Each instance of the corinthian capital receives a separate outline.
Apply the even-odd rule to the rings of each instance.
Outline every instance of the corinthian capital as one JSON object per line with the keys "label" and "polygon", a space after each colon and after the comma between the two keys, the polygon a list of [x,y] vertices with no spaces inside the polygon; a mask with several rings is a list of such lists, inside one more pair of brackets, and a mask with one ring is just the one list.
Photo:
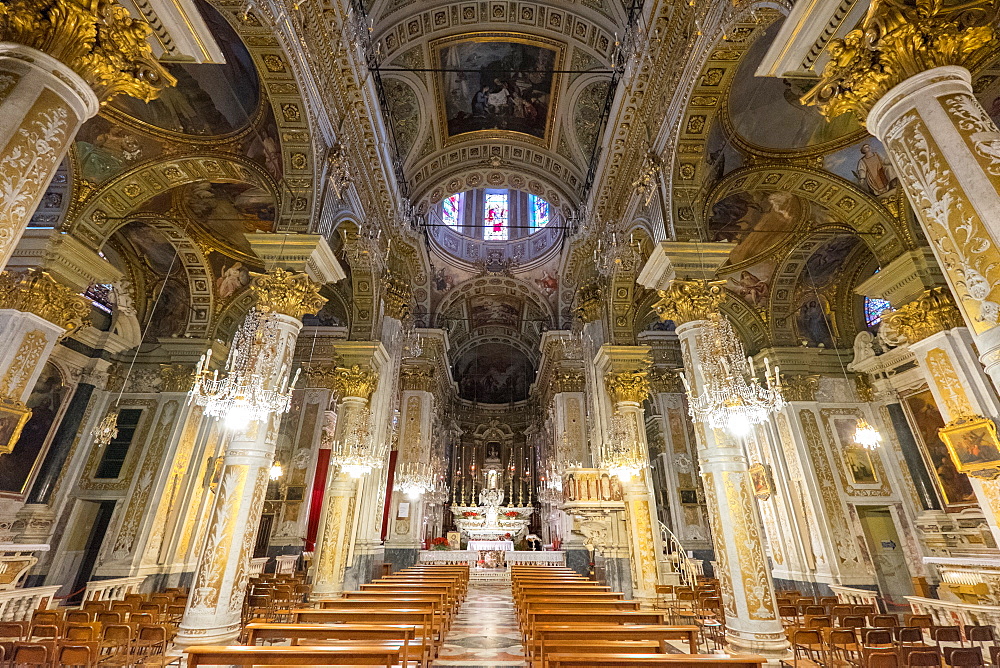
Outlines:
{"label": "corinthian capital", "polygon": [[624,372],[613,372],[606,374],[605,379],[606,388],[614,403],[625,402],[641,403],[649,395],[650,387],[649,371],[626,371]]}
{"label": "corinthian capital", "polygon": [[802,99],[803,103],[817,105],[823,114],[830,118],[852,111],[863,121],[876,102],[889,90],[909,77],[940,66],[956,65],[974,69],[993,54],[997,45],[995,26],[998,0],[872,0],[869,11],[861,26],[841,39],[833,39],[827,47],[830,59],[824,69],[819,84]]}
{"label": "corinthian capital", "polygon": [[883,316],[883,325],[896,334],[905,338],[908,343],[915,343],[938,332],[964,326],[964,321],[947,288],[938,287],[923,291],[921,296],[896,310]]}
{"label": "corinthian capital", "polygon": [[300,319],[306,314],[315,313],[326,303],[327,299],[319,295],[320,285],[303,273],[291,272],[281,268],[275,268],[265,274],[258,274],[253,278],[251,289],[257,297],[257,306],[260,311],[272,311]]}
{"label": "corinthian capital", "polygon": [[149,102],[156,97],[162,87],[174,85],[176,81],[154,57],[147,41],[151,28],[145,21],[133,19],[127,9],[113,0],[9,0],[0,4],[0,41],[13,42],[39,50],[55,58],[70,68],[88,83],[104,104],[121,93]]}
{"label": "corinthian capital", "polygon": [[356,364],[350,367],[338,367],[335,372],[336,391],[341,398],[348,397],[358,397],[368,400],[374,392],[378,384],[378,373],[367,365]]}
{"label": "corinthian capital", "polygon": [[724,281],[690,280],[675,279],[666,290],[659,290],[660,300],[653,305],[653,309],[659,316],[661,320],[672,320],[677,325],[700,320],[707,320],[710,314],[718,311],[725,298]]}
{"label": "corinthian capital", "polygon": [[8,309],[33,313],[69,332],[89,322],[90,307],[85,299],[54,279],[46,272],[36,269],[21,272],[3,271],[0,275],[0,309]]}

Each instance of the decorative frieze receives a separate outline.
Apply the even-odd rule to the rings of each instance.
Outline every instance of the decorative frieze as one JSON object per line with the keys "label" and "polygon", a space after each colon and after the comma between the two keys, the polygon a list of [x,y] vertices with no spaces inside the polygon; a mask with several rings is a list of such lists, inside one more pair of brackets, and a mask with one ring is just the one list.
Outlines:
{"label": "decorative frieze", "polygon": [[264,312],[274,312],[300,319],[306,314],[318,312],[328,300],[319,295],[320,285],[312,280],[304,273],[296,273],[277,267],[266,273],[255,275],[250,288],[257,298],[257,308]]}
{"label": "decorative frieze", "polygon": [[32,269],[24,272],[15,272],[5,271],[0,274],[0,309],[9,309],[32,313],[70,332],[89,322],[90,307],[85,299],[54,279],[46,272],[36,269]]}
{"label": "decorative frieze", "polygon": [[924,291],[920,297],[904,305],[897,310],[883,316],[883,325],[893,332],[903,337],[911,344],[924,339],[936,333],[964,326],[963,318],[947,288],[935,287]]}
{"label": "decorative frieze", "polygon": [[717,313],[725,298],[724,281],[692,280],[675,279],[667,289],[658,291],[661,299],[653,305],[653,309],[663,321],[670,320],[679,325],[700,320],[707,320],[711,313]]}

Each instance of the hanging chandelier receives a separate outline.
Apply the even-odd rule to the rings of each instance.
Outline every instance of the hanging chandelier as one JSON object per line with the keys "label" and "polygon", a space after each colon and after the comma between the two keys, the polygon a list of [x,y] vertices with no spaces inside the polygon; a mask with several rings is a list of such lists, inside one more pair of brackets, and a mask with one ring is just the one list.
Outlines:
{"label": "hanging chandelier", "polygon": [[616,411],[611,419],[608,438],[601,448],[600,453],[600,467],[608,470],[609,474],[618,478],[622,481],[628,481],[640,474],[643,469],[648,465],[646,458],[639,450],[639,436],[635,417]]}
{"label": "hanging chandelier", "polygon": [[771,413],[779,411],[784,405],[778,367],[771,368],[769,362],[765,357],[764,385],[758,378],[752,359],[746,356],[742,343],[726,317],[717,312],[710,315],[708,329],[698,334],[697,343],[701,359],[700,370],[705,385],[699,393],[695,393],[685,375],[681,374],[688,399],[689,412],[694,421],[706,423],[713,428],[725,429],[735,436],[746,436],[755,425],[766,421]]}
{"label": "hanging chandelier", "polygon": [[262,314],[253,307],[235,334],[225,366],[225,375],[220,378],[218,370],[210,371],[211,349],[203,355],[196,370],[194,384],[188,401],[205,407],[205,414],[223,418],[228,429],[235,431],[245,429],[251,422],[264,420],[271,414],[281,414],[287,412],[291,404],[292,388],[297,381],[301,368],[289,384],[287,366],[277,359],[277,347],[280,334],[276,319],[269,313]]}
{"label": "hanging chandelier", "polygon": [[372,415],[368,406],[350,412],[342,440],[335,442],[331,450],[330,463],[336,465],[353,478],[358,478],[381,466],[384,460],[383,452],[384,446],[375,440]]}
{"label": "hanging chandelier", "polygon": [[408,315],[403,319],[402,328],[400,335],[402,357],[410,359],[420,357],[423,352],[421,337],[416,330],[415,320],[412,315]]}
{"label": "hanging chandelier", "polygon": [[881,445],[882,437],[878,430],[868,422],[865,418],[861,417],[858,421],[854,437],[857,444],[869,450],[875,450]]}
{"label": "hanging chandelier", "polygon": [[611,227],[608,231],[610,235],[610,241],[605,243],[603,239],[598,237],[593,257],[598,273],[603,276],[610,276],[619,271],[635,271],[641,266],[643,259],[639,245],[635,240],[633,236],[615,227]]}
{"label": "hanging chandelier", "polygon": [[414,499],[434,490],[436,476],[430,464],[419,462],[405,462],[397,467],[394,479],[394,489],[401,492]]}
{"label": "hanging chandelier", "polygon": [[118,408],[112,407],[97,426],[92,430],[93,442],[98,447],[104,447],[110,444],[112,440],[118,436],[117,422],[119,413]]}

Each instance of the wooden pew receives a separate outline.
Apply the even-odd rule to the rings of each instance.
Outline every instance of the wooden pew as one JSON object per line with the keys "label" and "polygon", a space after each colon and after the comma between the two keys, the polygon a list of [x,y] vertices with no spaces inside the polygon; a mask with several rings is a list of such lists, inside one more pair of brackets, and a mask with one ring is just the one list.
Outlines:
{"label": "wooden pew", "polygon": [[598,657],[575,653],[553,653],[548,656],[548,668],[626,668],[636,666],[646,666],[658,668],[759,668],[767,661],[764,657],[753,655],[738,656],[702,654],[602,654]]}
{"label": "wooden pew", "polygon": [[368,645],[346,646],[272,646],[268,647],[254,646],[193,646],[185,649],[189,668],[208,665],[239,666],[256,666],[361,665],[393,667],[400,661],[400,644],[373,644]]}
{"label": "wooden pew", "polygon": [[607,640],[653,641],[663,644],[671,640],[679,640],[686,641],[692,654],[698,653],[699,627],[695,625],[617,625],[583,624],[571,625],[545,624],[536,626],[530,644],[526,648],[530,655],[544,657],[550,642],[575,641],[587,642],[590,638],[599,638]]}
{"label": "wooden pew", "polygon": [[572,611],[558,610],[534,611],[528,610],[527,625],[524,631],[524,637],[527,642],[533,637],[535,626],[542,624],[560,624],[567,625],[586,624],[625,625],[631,624],[652,625],[666,626],[665,613],[659,612],[635,611],[601,611],[579,610]]}
{"label": "wooden pew", "polygon": [[426,665],[426,648],[416,639],[417,627],[403,624],[378,626],[372,625],[348,624],[327,625],[321,624],[257,623],[250,623],[246,627],[248,637],[247,644],[253,646],[259,641],[276,640],[289,640],[291,646],[298,646],[302,640],[317,641],[353,641],[359,644],[393,642],[401,642],[400,659],[401,663],[405,668],[412,653],[422,665]]}
{"label": "wooden pew", "polygon": [[418,636],[422,644],[428,646],[431,656],[442,639],[435,634],[436,626],[432,616],[427,609],[357,610],[333,610],[300,609],[290,611],[291,621],[296,624],[362,624],[382,626],[396,624],[414,625],[419,628]]}

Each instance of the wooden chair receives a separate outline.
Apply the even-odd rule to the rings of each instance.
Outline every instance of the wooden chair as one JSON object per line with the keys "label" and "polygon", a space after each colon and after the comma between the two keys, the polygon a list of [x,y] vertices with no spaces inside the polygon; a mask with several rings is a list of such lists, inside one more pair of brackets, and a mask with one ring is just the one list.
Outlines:
{"label": "wooden chair", "polygon": [[908,652],[903,662],[904,666],[908,668],[940,668],[941,664],[941,658],[937,651],[933,650],[916,650]]}
{"label": "wooden chair", "polygon": [[953,648],[945,657],[946,664],[955,668],[978,668],[984,666],[983,656],[980,648],[976,647],[961,647],[957,648]]}
{"label": "wooden chair", "polygon": [[41,668],[48,668],[51,660],[51,652],[49,647],[45,644],[25,642],[16,642],[11,655],[10,664],[10,668],[20,668],[28,666],[33,666]]}
{"label": "wooden chair", "polygon": [[835,628],[830,630],[828,641],[829,649],[831,656],[831,663],[835,666],[842,667],[859,666],[861,662],[860,648],[857,642],[857,638],[853,629]]}
{"label": "wooden chair", "polygon": [[57,665],[61,667],[68,666],[74,666],[86,668],[93,668],[96,664],[96,654],[92,646],[76,644],[61,644],[57,650],[56,659]]}
{"label": "wooden chair", "polygon": [[203,665],[270,666],[288,665],[297,666],[320,665],[379,665],[391,668],[399,662],[399,645],[385,645],[383,646],[356,646],[346,647],[324,646],[267,647],[249,646],[197,646],[187,648],[188,668],[196,668]]}
{"label": "wooden chair", "polygon": [[819,629],[799,629],[794,631],[792,635],[793,665],[797,667],[803,665],[813,668],[822,666],[825,662],[826,647]]}
{"label": "wooden chair", "polygon": [[867,656],[866,663],[867,668],[899,668],[899,657],[895,651],[880,650],[871,653]]}

